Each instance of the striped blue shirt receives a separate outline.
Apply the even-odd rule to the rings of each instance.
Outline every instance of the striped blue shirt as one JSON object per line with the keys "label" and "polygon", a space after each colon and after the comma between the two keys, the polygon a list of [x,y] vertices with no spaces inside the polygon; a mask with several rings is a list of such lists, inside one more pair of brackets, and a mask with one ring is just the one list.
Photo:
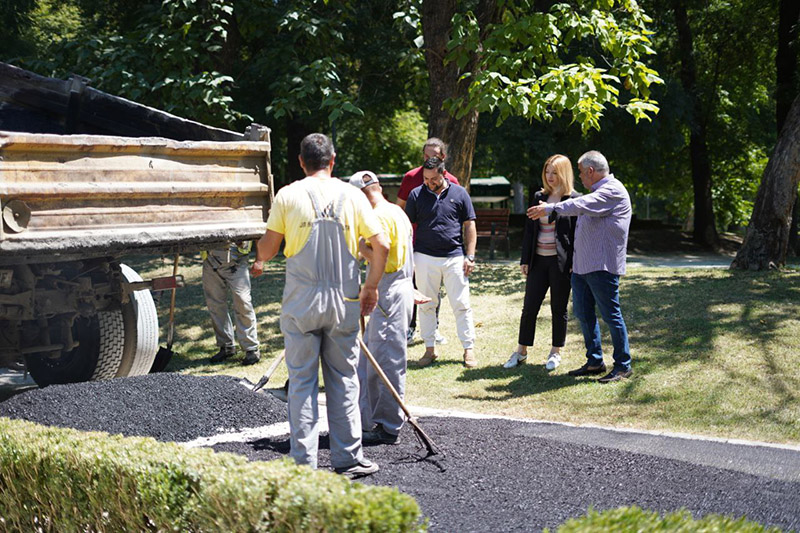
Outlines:
{"label": "striped blue shirt", "polygon": [[587,274],[591,272],[603,271],[622,276],[626,273],[626,253],[628,236],[632,213],[632,208],[629,195],[624,185],[610,173],[591,187],[591,192],[582,196],[547,205],[546,211],[549,215],[554,210],[563,215],[570,216],[578,216],[575,237],[573,267],[573,272],[577,274]]}

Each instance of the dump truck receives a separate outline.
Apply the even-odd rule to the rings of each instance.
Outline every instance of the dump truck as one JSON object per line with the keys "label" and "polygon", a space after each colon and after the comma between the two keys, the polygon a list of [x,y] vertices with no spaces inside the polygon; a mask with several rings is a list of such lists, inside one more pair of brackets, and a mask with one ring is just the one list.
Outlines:
{"label": "dump truck", "polygon": [[260,237],[265,231],[272,187],[269,129],[255,124],[238,133],[198,123],[94,89],[87,79],[76,75],[64,80],[46,77],[0,62],[0,340],[0,367],[25,368],[40,386],[145,374],[152,370],[159,345],[158,313],[150,291],[172,289],[179,284],[180,276],[144,280],[124,262],[125,257],[148,255],[172,258]]}

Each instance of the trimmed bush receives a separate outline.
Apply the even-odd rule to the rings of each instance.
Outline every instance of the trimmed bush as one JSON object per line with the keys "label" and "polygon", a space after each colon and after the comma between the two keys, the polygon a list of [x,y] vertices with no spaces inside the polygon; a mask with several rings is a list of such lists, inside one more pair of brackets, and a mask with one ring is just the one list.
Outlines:
{"label": "trimmed bush", "polygon": [[597,512],[591,508],[585,517],[568,520],[558,528],[558,533],[577,533],[607,531],[618,533],[660,532],[685,533],[774,533],[782,531],[778,528],[772,527],[768,528],[762,525],[748,521],[744,518],[737,519],[718,515],[708,515],[696,520],[685,509],[660,517],[657,512],[644,510],[635,506]]}
{"label": "trimmed bush", "polygon": [[298,466],[287,459],[268,462],[249,462],[241,456],[204,449],[188,449],[178,444],[159,442],[151,438],[135,438],[43,426],[29,422],[0,418],[0,531],[189,531],[262,532],[326,531],[387,532],[422,531],[419,507],[414,499],[391,488],[365,486],[329,472]]}

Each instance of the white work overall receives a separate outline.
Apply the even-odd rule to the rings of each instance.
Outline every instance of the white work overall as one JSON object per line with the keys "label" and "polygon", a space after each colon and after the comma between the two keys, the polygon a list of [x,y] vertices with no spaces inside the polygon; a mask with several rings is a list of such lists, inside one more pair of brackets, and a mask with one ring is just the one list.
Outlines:
{"label": "white work overall", "polygon": [[359,292],[359,264],[347,246],[343,229],[342,209],[346,196],[344,192],[327,206],[322,206],[317,192],[307,189],[313,205],[315,216],[308,241],[300,252],[286,260],[286,279],[282,303],[281,330],[284,336],[286,361],[289,378],[288,403],[290,429],[291,457],[299,464],[306,464],[316,468],[318,447],[318,371],[320,359],[325,387],[330,439],[332,467],[346,467],[362,460],[361,437],[361,424],[358,405],[359,387],[356,371],[358,356],[357,337],[360,313]]}
{"label": "white work overall", "polygon": [[[365,343],[400,396],[404,397],[407,365],[407,331],[413,309],[413,286],[412,282],[413,266],[413,249],[410,242],[405,263],[397,272],[384,274],[379,284],[379,300],[376,309],[371,313],[365,334]],[[398,434],[405,420],[403,411],[366,357],[362,356],[359,362],[359,376],[362,387],[360,400],[362,427],[371,428],[373,424],[380,423],[386,431],[392,434]]]}

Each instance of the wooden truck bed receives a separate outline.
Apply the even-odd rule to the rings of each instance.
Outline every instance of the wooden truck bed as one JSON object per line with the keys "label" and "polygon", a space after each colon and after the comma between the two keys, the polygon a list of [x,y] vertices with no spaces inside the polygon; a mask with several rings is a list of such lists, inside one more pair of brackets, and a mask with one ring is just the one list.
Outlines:
{"label": "wooden truck bed", "polygon": [[168,253],[193,251],[232,241],[257,238],[264,233],[268,206],[270,142],[266,141],[177,141],[153,137],[138,138],[92,135],[57,135],[0,131],[0,206],[3,222],[0,226],[0,264],[78,259],[90,256],[112,256],[129,253]]}

